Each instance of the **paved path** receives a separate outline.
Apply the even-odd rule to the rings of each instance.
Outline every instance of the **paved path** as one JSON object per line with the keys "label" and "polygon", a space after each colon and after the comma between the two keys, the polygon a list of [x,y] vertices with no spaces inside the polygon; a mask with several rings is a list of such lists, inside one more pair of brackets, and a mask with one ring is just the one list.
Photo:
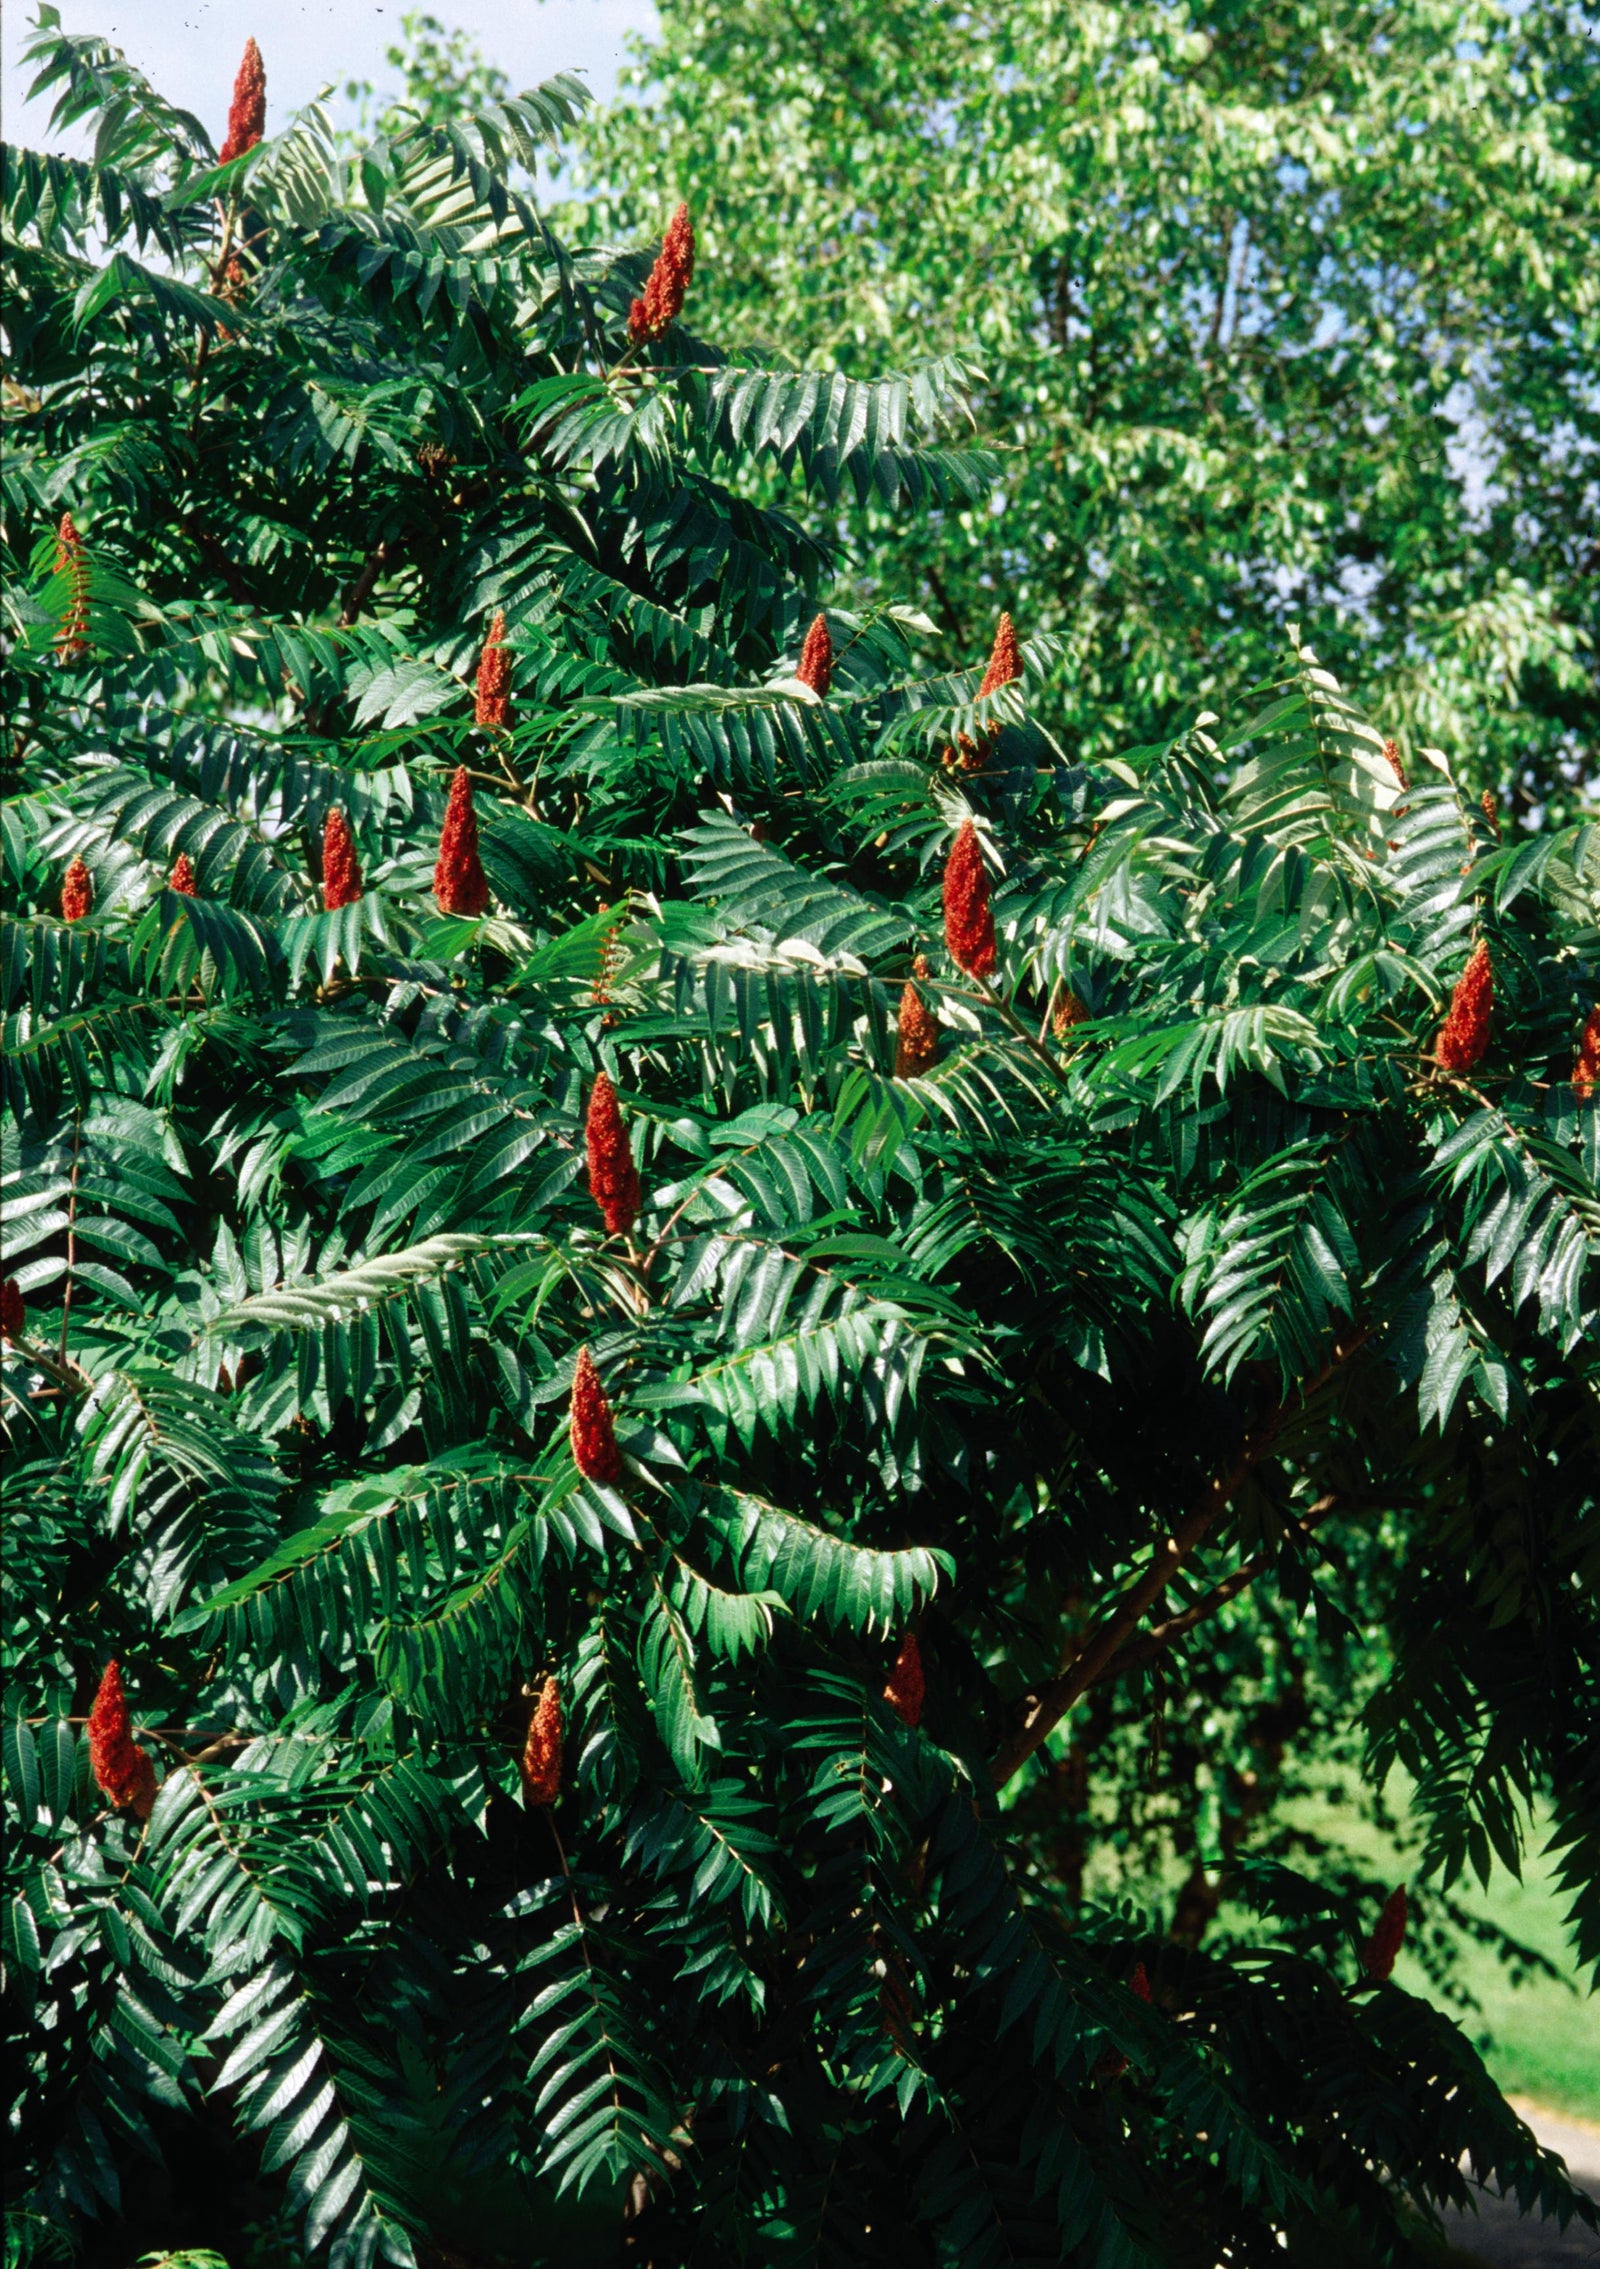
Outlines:
{"label": "paved path", "polygon": [[[1450,2215],[1445,2218],[1450,2237],[1465,2259],[1489,2269],[1600,2269],[1600,2236],[1572,2225],[1564,2233],[1553,2223],[1521,2217],[1513,2205],[1485,2194],[1480,2215]],[[1514,2106],[1534,2130],[1540,2142],[1562,2154],[1575,2181],[1600,2199],[1600,2126],[1556,2116],[1529,2102],[1513,2098]]]}

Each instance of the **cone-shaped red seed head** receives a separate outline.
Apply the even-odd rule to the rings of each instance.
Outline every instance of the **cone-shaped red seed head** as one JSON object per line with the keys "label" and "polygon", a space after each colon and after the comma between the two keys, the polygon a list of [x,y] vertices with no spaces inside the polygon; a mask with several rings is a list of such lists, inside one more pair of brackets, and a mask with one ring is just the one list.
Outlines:
{"label": "cone-shaped red seed head", "polygon": [[1493,1001],[1493,973],[1487,943],[1480,940],[1453,992],[1450,1009],[1438,1036],[1435,1059],[1443,1069],[1459,1073],[1470,1072],[1481,1060],[1488,1048]]}
{"label": "cone-shaped red seed head", "polygon": [[1052,1029],[1057,1039],[1063,1039],[1074,1027],[1090,1018],[1089,1007],[1072,987],[1062,987],[1057,995],[1052,1012]]}
{"label": "cone-shaped red seed head", "polygon": [[1015,628],[1009,613],[1001,614],[990,656],[979,690],[981,699],[1022,676],[1022,663]]}
{"label": "cone-shaped red seed head", "polygon": [[818,612],[807,632],[796,674],[799,679],[821,698],[825,698],[830,689],[834,662],[834,651],[825,616]]}
{"label": "cone-shaped red seed head", "polygon": [[623,1474],[623,1461],[615,1437],[612,1413],[597,1370],[586,1347],[579,1351],[573,1379],[570,1412],[570,1436],[574,1458],[580,1473],[589,1479],[604,1484],[615,1484]]}
{"label": "cone-shaped red seed head", "polygon": [[1389,765],[1399,786],[1403,789],[1407,789],[1409,784],[1402,760],[1398,743],[1392,738],[1386,738],[1383,743],[1382,753]]}
{"label": "cone-shaped red seed head", "polygon": [[1407,1921],[1407,1896],[1405,1885],[1396,1887],[1386,1898],[1373,1934],[1362,1951],[1362,1967],[1374,1981],[1381,1982],[1390,1978],[1403,1943]]}
{"label": "cone-shaped red seed head", "polygon": [[0,1337],[13,1342],[19,1342],[24,1335],[26,1318],[25,1303],[16,1280],[7,1277],[0,1285]]}
{"label": "cone-shaped red seed head", "polygon": [[444,913],[476,917],[486,912],[489,901],[488,883],[481,863],[471,783],[466,767],[458,767],[453,777],[434,878],[435,899]]}
{"label": "cone-shaped red seed head", "polygon": [[945,936],[948,950],[958,966],[972,976],[987,976],[996,965],[996,943],[988,880],[974,823],[969,819],[960,827],[948,855],[943,882]]}
{"label": "cone-shaped red seed head", "polygon": [[93,899],[93,886],[89,870],[81,857],[73,857],[64,874],[61,893],[61,914],[65,921],[74,922],[85,918],[91,910]]}
{"label": "cone-shaped red seed head", "polygon": [[64,512],[58,525],[55,573],[69,575],[72,583],[72,599],[55,639],[56,651],[61,662],[77,661],[88,651],[89,603],[88,565],[82,541],[69,512]]}
{"label": "cone-shaped red seed head", "polygon": [[884,1697],[906,1725],[914,1727],[919,1724],[923,1709],[925,1682],[919,1644],[915,1633],[907,1632],[901,1641],[883,1692]]}
{"label": "cone-shaped red seed head", "polygon": [[168,881],[168,888],[179,894],[196,896],[196,880],[192,861],[187,853],[180,852],[174,862]]}
{"label": "cone-shaped red seed head", "polygon": [[680,306],[682,296],[693,276],[696,250],[692,221],[687,203],[681,201],[670,219],[664,235],[661,259],[676,280]]}
{"label": "cone-shaped red seed head", "polygon": [[263,61],[255,39],[247,39],[241,63],[235,80],[225,140],[219,155],[219,163],[224,164],[253,148],[261,141],[264,132],[266,83]]}
{"label": "cone-shaped red seed head", "polygon": [[602,1211],[608,1232],[625,1234],[632,1227],[640,1206],[640,1183],[631,1152],[630,1141],[610,1078],[603,1072],[596,1078],[586,1118],[586,1143],[589,1185],[593,1198]]}
{"label": "cone-shaped red seed head", "polygon": [[660,338],[681,312],[694,267],[695,247],[693,228],[687,205],[680,204],[669,222],[660,251],[648,277],[642,299],[634,299],[630,306],[629,337],[636,343]]}
{"label": "cone-shaped red seed head", "polygon": [[503,612],[496,612],[479,661],[476,682],[475,722],[482,727],[505,727],[509,721],[509,702],[512,662],[510,653],[504,644],[506,624]]}
{"label": "cone-shaped red seed head", "polygon": [[1589,1011],[1580,1039],[1579,1050],[1573,1067],[1572,1085],[1575,1095],[1581,1100],[1591,1096],[1600,1080],[1600,1003]]}
{"label": "cone-shaped red seed head", "polygon": [[1480,800],[1480,807],[1487,826],[1494,840],[1498,843],[1501,838],[1501,824],[1498,808],[1492,791],[1486,788],[1482,793]]}
{"label": "cone-shaped red seed head", "polygon": [[1136,1964],[1128,1980],[1129,1990],[1141,2001],[1148,2004],[1152,1999],[1152,1989],[1145,1965],[1141,1961]]}
{"label": "cone-shaped red seed head", "polygon": [[899,1079],[919,1076],[936,1061],[938,1052],[938,1023],[922,999],[915,983],[908,980],[903,988],[898,1011],[896,1054],[894,1076]]}
{"label": "cone-shaped red seed head", "polygon": [[115,1809],[131,1809],[141,1820],[148,1817],[157,1791],[153,1766],[146,1752],[134,1743],[118,1664],[114,1659],[106,1665],[88,1721],[91,1770],[98,1786]]}
{"label": "cone-shaped red seed head", "polygon": [[340,808],[334,807],[326,814],[324,834],[322,872],[323,903],[326,910],[334,910],[358,901],[363,896],[363,882],[354,840],[346,816]]}
{"label": "cone-shaped red seed head", "polygon": [[560,1793],[563,1738],[563,1722],[560,1684],[555,1675],[547,1676],[530,1716],[520,1767],[523,1788],[529,1805],[545,1808],[555,1803]]}

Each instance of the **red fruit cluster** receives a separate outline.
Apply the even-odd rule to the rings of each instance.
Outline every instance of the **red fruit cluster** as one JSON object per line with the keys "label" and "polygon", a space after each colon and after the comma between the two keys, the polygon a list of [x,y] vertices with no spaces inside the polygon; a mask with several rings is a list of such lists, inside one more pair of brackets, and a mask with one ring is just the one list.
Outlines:
{"label": "red fruit cluster", "polygon": [[13,1343],[20,1342],[24,1334],[26,1317],[25,1303],[15,1278],[6,1278],[0,1285],[0,1336]]}
{"label": "red fruit cluster", "polygon": [[1600,1003],[1589,1011],[1581,1036],[1579,1048],[1572,1074],[1572,1085],[1575,1095],[1581,1100],[1591,1096],[1600,1080]]}
{"label": "red fruit cluster", "polygon": [[168,881],[169,889],[183,895],[196,895],[196,880],[192,861],[187,853],[180,852],[173,865]]}
{"label": "red fruit cluster", "polygon": [[574,1371],[570,1409],[570,1438],[575,1463],[583,1477],[605,1485],[616,1484],[625,1469],[616,1440],[612,1412],[593,1361],[586,1347],[580,1349]]}
{"label": "red fruit cluster", "polygon": [[1396,1887],[1386,1898],[1374,1932],[1361,1952],[1362,1966],[1372,1980],[1379,1983],[1390,1978],[1404,1940],[1407,1921],[1407,1896],[1405,1885]]}
{"label": "red fruit cluster", "polygon": [[825,698],[830,689],[834,663],[834,651],[825,616],[819,612],[809,627],[795,675],[820,698]]}
{"label": "red fruit cluster", "polygon": [[1009,612],[1001,614],[989,659],[979,690],[979,698],[986,697],[1002,687],[1019,679],[1022,674],[1022,662],[1015,628]]}
{"label": "red fruit cluster", "polygon": [[488,883],[481,863],[471,783],[466,767],[459,767],[453,776],[434,877],[434,894],[442,912],[475,918],[486,912],[489,901]]}
{"label": "red fruit cluster", "polygon": [[354,840],[346,816],[340,808],[334,807],[326,814],[322,860],[322,886],[324,909],[332,911],[360,900],[363,894],[363,882]]}
{"label": "red fruit cluster", "polygon": [[475,722],[482,727],[504,727],[508,725],[512,658],[504,643],[506,626],[503,612],[496,611],[481,654],[476,677]]}
{"label": "red fruit cluster", "polygon": [[57,657],[64,663],[76,661],[88,652],[89,603],[88,565],[83,543],[69,512],[64,512],[58,525],[55,574],[69,576],[72,584],[72,601],[55,639]]}
{"label": "red fruit cluster", "polygon": [[[1012,618],[1008,613],[1002,613],[979,691],[980,700],[1019,678],[1022,673],[1021,655]],[[982,772],[999,737],[1000,727],[992,724],[976,740],[964,733],[958,735],[956,745],[943,753],[948,768],[974,773]]]}
{"label": "red fruit cluster", "polygon": [[901,1641],[882,1695],[907,1726],[914,1727],[920,1723],[925,1698],[925,1679],[918,1640],[913,1632],[907,1632]]}
{"label": "red fruit cluster", "polygon": [[97,1784],[116,1810],[131,1810],[139,1819],[148,1819],[156,1794],[156,1777],[149,1755],[134,1742],[118,1664],[114,1659],[106,1665],[88,1721],[91,1771]]}
{"label": "red fruit cluster", "polygon": [[560,1793],[563,1741],[563,1722],[560,1684],[555,1675],[546,1677],[530,1716],[520,1764],[521,1781],[529,1805],[547,1807],[555,1803]]}
{"label": "red fruit cluster", "polygon": [[1383,743],[1382,753],[1402,790],[1407,789],[1409,785],[1408,779],[1404,768],[1398,743],[1392,738],[1386,738]]}
{"label": "red fruit cluster", "polygon": [[[894,1072],[896,1078],[914,1078],[930,1068],[938,1057],[939,1025],[922,998],[915,981],[908,980],[903,988],[898,1011],[896,1054]],[[915,976],[924,978],[929,974],[926,960],[919,956],[915,968]]]}
{"label": "red fruit cluster", "polygon": [[1438,1036],[1435,1053],[1440,1068],[1457,1073],[1468,1073],[1479,1063],[1488,1049],[1493,1001],[1493,974],[1487,943],[1479,941],[1464,972],[1454,988],[1450,1009]]}
{"label": "red fruit cluster", "polygon": [[218,162],[224,164],[254,148],[262,139],[265,122],[266,79],[262,58],[255,39],[247,39],[234,87],[228,118],[227,131]]}
{"label": "red fruit cluster", "polygon": [[660,338],[681,312],[693,271],[695,255],[694,232],[687,205],[681,203],[670,219],[660,251],[648,277],[643,297],[631,301],[627,333],[634,344]]}
{"label": "red fruit cluster", "polygon": [[63,921],[75,922],[86,917],[91,909],[93,901],[93,886],[89,870],[81,857],[74,857],[65,871],[61,892],[61,910]]}
{"label": "red fruit cluster", "polygon": [[988,976],[996,966],[996,943],[988,879],[974,823],[969,819],[962,823],[948,855],[943,881],[945,940],[953,961],[970,976]]}
{"label": "red fruit cluster", "polygon": [[600,1073],[592,1091],[586,1119],[586,1147],[590,1193],[603,1213],[608,1233],[628,1233],[637,1217],[640,1203],[640,1183],[632,1155],[629,1136],[620,1114],[614,1087],[608,1075]]}
{"label": "red fruit cluster", "polygon": [[1058,989],[1051,1017],[1052,1030],[1057,1039],[1064,1039],[1073,1028],[1091,1017],[1089,1007],[1071,986]]}

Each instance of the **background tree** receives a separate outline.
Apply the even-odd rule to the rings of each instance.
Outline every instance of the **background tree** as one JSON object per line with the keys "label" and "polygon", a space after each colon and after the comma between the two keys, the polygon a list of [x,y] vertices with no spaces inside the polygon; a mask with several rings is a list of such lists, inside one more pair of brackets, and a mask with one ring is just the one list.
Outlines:
{"label": "background tree", "polygon": [[470,116],[504,100],[512,90],[506,74],[486,59],[478,42],[462,27],[447,27],[429,12],[410,10],[401,17],[398,38],[384,50],[384,62],[400,81],[398,92],[386,97],[367,80],[346,82],[344,99],[355,106],[356,127],[353,139],[358,147],[376,133],[393,135],[418,120],[435,128],[446,128],[464,113]]}
{"label": "background tree", "polygon": [[[380,138],[347,169],[315,110],[264,140],[260,58],[247,54],[220,166],[205,128],[45,10],[37,56],[93,161],[8,152],[9,302],[6,1047],[7,1845],[16,2239],[65,2221],[91,2258],[232,2238],[241,2197],[287,2199],[298,2258],[533,2257],[647,2260],[1251,2264],[1426,2258],[1420,2220],[1474,2169],[1561,2215],[1583,2211],[1440,2009],[1395,1985],[1391,1888],[1264,1855],[1218,1820],[1176,1932],[1162,1887],[1108,1905],[1075,1895],[1101,1816],[1077,1792],[1146,1788],[1145,1839],[1222,1717],[1268,1774],[1323,1672],[1300,1622],[1382,1621],[1389,1665],[1367,1711],[1373,1777],[1398,1756],[1417,1780],[1428,1879],[1517,1858],[1531,1801],[1548,1802],[1581,1958],[1600,1956],[1595,1457],[1596,830],[1505,843],[1445,770],[1401,780],[1377,730],[1302,646],[1236,722],[1092,765],[1072,762],[1033,709],[1058,651],[994,624],[990,668],[920,673],[914,612],[826,603],[845,497],[912,513],[989,493],[948,360],[862,381],[730,364],[702,334],[690,215],[643,247],[567,251],[516,187],[578,106],[569,82]],[[1194,1912],[1223,1881],[1252,1917],[1242,1937]]]}
{"label": "background tree", "polygon": [[852,372],[904,351],[973,355],[987,376],[972,398],[980,435],[1005,466],[993,497],[914,525],[869,511],[851,588],[915,591],[961,663],[978,660],[998,605],[1061,642],[1047,697],[1069,749],[1088,757],[1161,738],[1265,675],[1294,620],[1408,751],[1437,744],[1521,821],[1559,820],[1599,777],[1600,300],[1593,257],[1600,119],[1592,36],[1560,0],[1518,7],[1417,0],[1382,9],[1351,0],[1185,6],[843,0],[824,17],[768,0],[662,0],[659,36],[632,74],[637,96],[591,116],[582,134],[583,175],[610,227],[656,226],[675,197],[692,198],[710,257],[705,302],[723,335]]}

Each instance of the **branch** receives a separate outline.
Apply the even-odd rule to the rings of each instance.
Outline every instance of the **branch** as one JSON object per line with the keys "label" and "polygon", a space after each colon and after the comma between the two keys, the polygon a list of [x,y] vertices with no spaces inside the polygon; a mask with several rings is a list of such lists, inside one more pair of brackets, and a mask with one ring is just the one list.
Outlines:
{"label": "branch", "polygon": [[[1261,1551],[1251,1557],[1187,1609],[1154,1626],[1143,1638],[1122,1648],[1090,1684],[1096,1684],[1140,1670],[1176,1640],[1218,1612],[1275,1562],[1276,1551]],[[1330,1492],[1318,1500],[1293,1525],[1304,1536],[1344,1502],[1337,1492]]]}
{"label": "branch", "polygon": [[378,542],[368,554],[358,575],[345,590],[338,622],[340,628],[350,628],[355,624],[371,596],[380,575],[389,562],[390,550],[386,539]]}
{"label": "branch", "polygon": [[1229,1472],[1212,1480],[1193,1512],[1157,1545],[1151,1564],[1118,1604],[1087,1636],[1077,1655],[1056,1678],[1028,1697],[1022,1724],[1002,1745],[991,1767],[995,1787],[1000,1787],[1019,1770],[1083,1693],[1101,1677],[1144,1615],[1199,1546],[1255,1467],[1270,1453],[1292,1407],[1302,1407],[1371,1335],[1365,1326],[1349,1341],[1337,1347],[1320,1371],[1298,1389],[1292,1404],[1286,1398],[1246,1442]]}
{"label": "branch", "polygon": [[95,1381],[69,1357],[62,1359],[36,1342],[20,1339],[12,1343],[16,1352],[28,1362],[75,1394],[91,1391]]}

